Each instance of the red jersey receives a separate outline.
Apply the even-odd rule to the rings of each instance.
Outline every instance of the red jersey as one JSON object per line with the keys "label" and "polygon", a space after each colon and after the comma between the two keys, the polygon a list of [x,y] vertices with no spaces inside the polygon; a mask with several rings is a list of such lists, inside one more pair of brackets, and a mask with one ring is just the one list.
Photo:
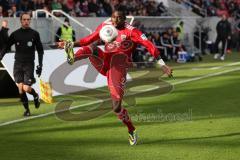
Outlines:
{"label": "red jersey", "polygon": [[[160,53],[158,50],[151,41],[149,41],[145,35],[140,31],[129,24],[125,22],[125,26],[121,29],[118,29],[118,35],[115,41],[110,43],[106,43],[104,49],[105,56],[109,55],[110,56],[114,54],[115,53],[123,53],[127,55],[130,61],[132,56],[131,55],[136,47],[137,44],[140,44],[146,47],[147,50],[156,58],[158,57]],[[112,25],[112,24],[111,20],[110,22],[104,22],[97,27],[96,31],[91,34],[88,36],[80,40],[80,46],[86,46],[98,40],[100,40],[99,33],[102,27],[106,25]]]}

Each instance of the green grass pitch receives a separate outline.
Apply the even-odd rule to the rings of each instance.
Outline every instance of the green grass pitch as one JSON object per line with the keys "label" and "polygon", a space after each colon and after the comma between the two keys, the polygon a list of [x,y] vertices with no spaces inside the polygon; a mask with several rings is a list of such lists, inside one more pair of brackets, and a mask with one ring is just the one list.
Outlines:
{"label": "green grass pitch", "polygon": [[[0,127],[0,159],[5,160],[40,160],[44,159],[59,160],[96,160],[100,159],[109,160],[128,160],[132,159],[143,160],[147,159],[160,160],[238,160],[240,156],[240,64],[240,57],[239,53],[234,53],[228,55],[225,61],[213,60],[211,56],[205,56],[203,62],[198,62],[183,64],[170,63],[174,70],[174,78],[170,79],[166,77],[162,78],[166,81],[162,83],[170,86],[170,89],[162,93],[155,92],[153,83],[147,80],[152,78],[150,74],[141,79],[140,87],[132,85],[132,90],[137,91],[145,90],[152,87],[154,89],[144,94],[137,94],[133,97],[136,101],[136,106],[130,106],[129,101],[124,102],[127,107],[139,134],[139,143],[135,146],[129,146],[127,130],[111,111],[99,117],[86,121],[65,121],[53,114],[39,118],[11,124]],[[17,99],[0,99],[0,124],[11,121],[21,119],[23,110]],[[96,93],[90,93],[84,92],[79,94],[56,97],[56,102],[58,102],[63,99],[70,99],[74,100],[73,106],[85,104],[95,100],[85,97]],[[54,111],[56,103],[52,105],[47,104],[43,104],[39,110],[35,110],[31,103],[32,114],[35,116]],[[97,106],[95,105],[76,108],[71,112],[77,114],[84,112],[87,108]],[[145,73],[146,69],[131,73],[134,77]],[[105,87],[98,91],[103,93],[105,97],[108,97]],[[156,76],[155,71],[151,70],[153,77]]]}

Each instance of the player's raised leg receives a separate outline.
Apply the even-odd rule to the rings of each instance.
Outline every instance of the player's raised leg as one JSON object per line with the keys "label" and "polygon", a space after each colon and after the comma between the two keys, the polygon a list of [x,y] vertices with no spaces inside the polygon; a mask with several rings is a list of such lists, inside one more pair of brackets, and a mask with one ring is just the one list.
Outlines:
{"label": "player's raised leg", "polygon": [[[104,58],[104,53],[99,47],[98,48],[96,43],[92,43],[91,45],[80,47],[79,50],[72,56],[74,57],[72,62],[76,62],[76,61],[84,59],[89,58],[89,59],[91,63],[96,69],[98,72],[105,76],[106,76],[107,68],[108,67],[104,66],[104,62],[103,64]],[[68,60],[67,60],[68,62],[70,61]]]}
{"label": "player's raised leg", "polygon": [[74,46],[74,42],[69,41],[65,41],[67,42],[64,42],[64,48],[68,63],[71,64],[72,64],[76,61],[91,57],[91,56],[98,55],[98,51],[97,44],[93,43],[91,45],[85,46],[80,47],[78,51],[74,54],[73,48]]}

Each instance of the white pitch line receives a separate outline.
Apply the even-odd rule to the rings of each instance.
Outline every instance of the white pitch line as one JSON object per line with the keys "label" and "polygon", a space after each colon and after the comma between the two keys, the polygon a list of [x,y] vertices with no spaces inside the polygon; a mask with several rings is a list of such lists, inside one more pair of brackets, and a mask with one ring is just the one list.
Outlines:
{"label": "white pitch line", "polygon": [[220,69],[226,67],[238,65],[240,64],[240,62],[233,62],[235,63],[231,63],[221,66],[220,66],[209,68],[211,70],[215,70]]}
{"label": "white pitch line", "polygon": [[232,63],[226,64],[226,66],[232,66],[239,65],[240,63],[240,62],[236,62]]}
{"label": "white pitch line", "polygon": [[[16,123],[25,121],[38,118],[44,117],[57,113],[62,112],[67,110],[60,110],[58,111],[54,111],[38,115],[25,118],[23,118],[11,121],[5,122],[0,124],[0,127]],[[69,108],[69,110],[72,110],[77,108],[86,106],[100,103],[101,102],[103,101],[101,100],[97,100],[99,101],[90,102],[85,104],[74,106]]]}
{"label": "white pitch line", "polygon": [[[184,80],[177,82],[173,82],[172,85],[177,85],[191,82],[199,80],[204,79],[211,77],[220,75],[236,71],[240,71],[240,67],[220,72],[209,74],[202,76],[185,80]],[[2,123],[0,123],[0,127],[9,125],[25,121],[33,119],[35,119],[48,116],[56,113],[57,112],[53,111],[48,113],[38,115],[36,116],[32,116],[27,118],[23,118],[15,120]],[[75,109],[81,107],[90,105],[97,104],[101,102],[109,100],[111,98],[106,99],[101,101],[98,101],[100,100],[92,102],[76,106],[70,107],[69,111],[70,110]],[[141,92],[142,93],[149,91],[149,89],[145,90],[146,91]],[[139,92],[135,94],[139,94]],[[160,87],[155,88],[157,89]],[[63,111],[58,111],[61,112]],[[152,88],[151,90],[153,90]]]}
{"label": "white pitch line", "polygon": [[233,69],[220,72],[213,73],[198,77],[185,80],[180,81],[178,82],[174,82],[171,84],[176,85],[177,85],[190,82],[203,79],[215,76],[221,75],[227,73],[236,71],[240,70],[240,67],[236,68]]}
{"label": "white pitch line", "polygon": [[203,67],[195,67],[191,69],[193,70],[216,70],[221,69],[226,67],[237,66],[235,65],[240,65],[240,62],[232,62],[234,63],[229,63],[224,65],[212,67],[205,68]]}

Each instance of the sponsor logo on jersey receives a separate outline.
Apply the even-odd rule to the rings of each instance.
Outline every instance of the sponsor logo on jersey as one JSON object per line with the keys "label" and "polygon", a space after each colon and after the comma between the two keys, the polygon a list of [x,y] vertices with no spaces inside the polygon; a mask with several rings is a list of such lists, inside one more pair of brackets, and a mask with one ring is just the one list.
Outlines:
{"label": "sponsor logo on jersey", "polygon": [[27,44],[28,47],[32,47],[32,42],[30,41],[28,41]]}
{"label": "sponsor logo on jersey", "polygon": [[125,51],[131,49],[132,49],[133,45],[134,45],[132,41],[128,40],[126,40],[120,43],[122,44],[120,45],[121,49]]}
{"label": "sponsor logo on jersey", "polygon": [[126,41],[119,42],[115,41],[112,43],[107,43],[105,46],[106,53],[107,52],[115,52],[119,49],[122,51],[126,51],[130,49],[132,49],[133,45],[134,45],[132,41],[128,40],[124,40]]}

